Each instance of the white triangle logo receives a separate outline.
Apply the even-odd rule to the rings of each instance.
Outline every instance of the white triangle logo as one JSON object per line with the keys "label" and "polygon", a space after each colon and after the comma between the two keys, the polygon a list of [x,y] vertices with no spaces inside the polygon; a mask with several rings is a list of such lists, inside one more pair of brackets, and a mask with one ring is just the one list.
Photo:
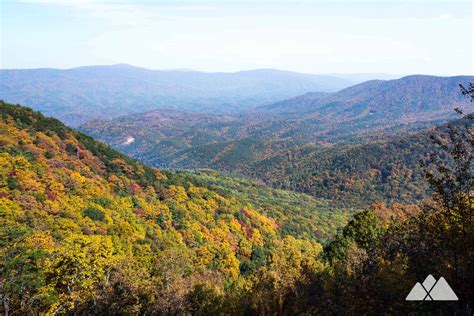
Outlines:
{"label": "white triangle logo", "polygon": [[405,300],[410,301],[457,301],[458,297],[457,296],[444,278],[443,276],[437,281],[432,275],[428,275],[421,285],[418,281],[407,296]]}

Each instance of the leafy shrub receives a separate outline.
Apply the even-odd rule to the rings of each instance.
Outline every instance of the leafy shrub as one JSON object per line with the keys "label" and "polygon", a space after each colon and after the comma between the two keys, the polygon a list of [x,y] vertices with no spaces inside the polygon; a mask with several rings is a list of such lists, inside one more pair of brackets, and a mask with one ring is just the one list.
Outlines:
{"label": "leafy shrub", "polygon": [[9,177],[7,181],[8,187],[11,190],[16,190],[20,188],[20,183],[14,178],[13,177]]}
{"label": "leafy shrub", "polygon": [[105,216],[103,212],[98,209],[94,207],[88,207],[82,211],[82,215],[91,219],[95,221],[103,221],[105,220]]}
{"label": "leafy shrub", "polygon": [[44,153],[45,158],[50,159],[52,159],[54,157],[54,153],[53,153],[49,151],[48,151]]}
{"label": "leafy shrub", "polygon": [[94,199],[94,203],[95,203],[105,208],[107,208],[111,206],[112,205],[112,201],[109,199],[105,197],[98,197]]}

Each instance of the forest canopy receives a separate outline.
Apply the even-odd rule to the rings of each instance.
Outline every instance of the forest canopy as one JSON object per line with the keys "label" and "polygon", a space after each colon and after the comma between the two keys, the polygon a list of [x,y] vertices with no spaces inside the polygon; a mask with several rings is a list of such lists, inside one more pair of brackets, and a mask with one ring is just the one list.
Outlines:
{"label": "forest canopy", "polygon": [[[467,115],[433,135],[433,153],[424,160],[425,176],[433,194],[418,204],[375,204],[351,217],[341,211],[340,216],[329,215],[330,201],[307,200],[308,204],[318,202],[324,205],[309,212],[303,209],[292,212],[297,196],[288,196],[283,206],[270,199],[270,194],[283,195],[257,187],[247,190],[248,183],[204,171],[194,173],[155,169],[142,164],[83,134],[27,108],[0,102],[0,260],[2,313],[7,314],[166,314],[226,315],[361,314],[386,314],[442,311],[446,313],[472,314],[474,277],[472,271],[474,243],[472,184],[472,153],[473,143],[472,116]],[[421,282],[428,274],[445,277],[458,296],[460,301],[440,304],[423,304],[405,302],[405,297],[416,282]],[[329,240],[318,235],[334,233],[338,225],[332,221],[340,222],[341,229]],[[255,202],[250,193],[259,189],[265,197]],[[311,229],[303,230],[304,220],[316,221]]]}

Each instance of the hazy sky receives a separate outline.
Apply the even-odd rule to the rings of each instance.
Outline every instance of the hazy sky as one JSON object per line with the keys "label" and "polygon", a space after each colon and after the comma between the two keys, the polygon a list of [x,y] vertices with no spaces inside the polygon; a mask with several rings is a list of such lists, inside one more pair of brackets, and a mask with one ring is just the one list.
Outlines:
{"label": "hazy sky", "polygon": [[210,71],[233,71],[258,68],[276,68],[311,73],[375,73],[410,74],[416,73],[452,75],[457,74],[473,74],[473,2],[411,1],[271,1],[267,0],[243,1],[210,1],[176,0],[172,1],[42,0],[1,0],[1,68],[38,68],[43,67],[68,68],[85,65],[124,63],[155,69],[192,69]]}

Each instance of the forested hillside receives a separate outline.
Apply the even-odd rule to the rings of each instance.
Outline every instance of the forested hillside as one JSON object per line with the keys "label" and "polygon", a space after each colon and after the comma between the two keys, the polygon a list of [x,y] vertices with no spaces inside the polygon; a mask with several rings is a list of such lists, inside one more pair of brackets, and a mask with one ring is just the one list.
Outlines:
{"label": "forested hillside", "polygon": [[436,129],[430,129],[402,136],[395,136],[390,139],[359,144],[344,145],[323,149],[294,150],[283,156],[260,161],[243,171],[244,174],[259,179],[275,187],[306,193],[319,198],[331,198],[339,205],[347,205],[365,207],[376,201],[413,203],[420,200],[428,194],[428,187],[424,180],[423,172],[420,161],[432,151],[430,140],[430,135]]}
{"label": "forested hillside", "polygon": [[190,170],[164,170],[164,174],[173,173],[175,181],[181,184],[189,182],[216,192],[224,196],[234,196],[241,202],[250,204],[258,208],[262,214],[269,216],[278,221],[280,234],[313,238],[321,242],[325,242],[334,235],[338,228],[347,223],[349,217],[358,210],[351,206],[344,208],[336,208],[333,199],[317,199],[308,195],[289,191],[274,189],[247,179],[225,176],[215,171],[208,169]]}
{"label": "forested hillside", "polygon": [[85,132],[144,162],[160,167],[211,168],[234,175],[250,177],[276,187],[306,193],[318,198],[331,198],[343,207],[366,207],[376,200],[391,203],[395,201],[412,202],[418,201],[427,194],[427,186],[423,184],[419,161],[421,156],[428,154],[430,128],[455,118],[453,108],[458,107],[468,113],[474,110],[472,106],[459,92],[459,85],[473,78],[464,76],[454,77],[411,76],[389,81],[371,81],[347,88],[335,93],[313,93],[265,107],[258,112],[238,116],[201,114],[196,115],[175,111],[155,111],[108,121],[93,121],[80,126]]}
{"label": "forested hillside", "polygon": [[[4,309],[24,313],[84,313],[106,311],[125,313],[171,313],[213,308],[208,300],[218,297],[229,304],[229,313],[239,313],[247,308],[260,309],[266,304],[265,278],[287,278],[288,281],[274,286],[291,288],[301,277],[302,270],[321,270],[322,265],[317,258],[323,247],[315,239],[323,240],[346,222],[347,213],[339,211],[332,213],[329,204],[305,197],[267,189],[252,183],[226,178],[220,179],[218,174],[179,173],[151,168],[125,156],[81,133],[71,130],[55,119],[46,118],[30,109],[1,102],[0,107],[0,243],[0,266]],[[272,268],[272,264],[291,267],[291,272]],[[256,200],[253,194],[255,189],[262,194]]]}
{"label": "forested hillside", "polygon": [[453,114],[449,111],[454,106],[465,103],[465,99],[459,92],[459,84],[466,84],[473,80],[472,76],[439,77],[423,75],[414,75],[392,80],[371,80],[346,88],[334,93],[310,93],[270,105],[266,105],[259,108],[260,110],[292,114],[298,113],[311,114],[320,116],[335,115],[340,119],[346,117],[353,121],[367,115],[378,120],[397,118],[407,120],[413,119],[422,120],[437,116],[443,113]]}
{"label": "forested hillside", "polygon": [[[388,208],[380,203],[354,215],[350,222],[323,246],[311,236],[316,214],[304,209],[317,200],[311,198],[269,189],[245,180],[222,177],[212,171],[163,171],[145,166],[88,137],[34,111],[1,102],[0,107],[0,287],[2,311],[7,314],[194,314],[198,315],[391,314],[434,313],[472,315],[474,274],[471,267],[474,262],[474,237],[472,189],[472,164],[473,154],[472,115],[444,128],[433,131],[432,154],[425,162],[424,175],[433,190],[432,198],[416,205],[395,204]],[[404,301],[413,285],[424,280],[427,274],[446,278],[460,301],[423,304]],[[331,201],[318,201],[318,205],[331,208]]]}

